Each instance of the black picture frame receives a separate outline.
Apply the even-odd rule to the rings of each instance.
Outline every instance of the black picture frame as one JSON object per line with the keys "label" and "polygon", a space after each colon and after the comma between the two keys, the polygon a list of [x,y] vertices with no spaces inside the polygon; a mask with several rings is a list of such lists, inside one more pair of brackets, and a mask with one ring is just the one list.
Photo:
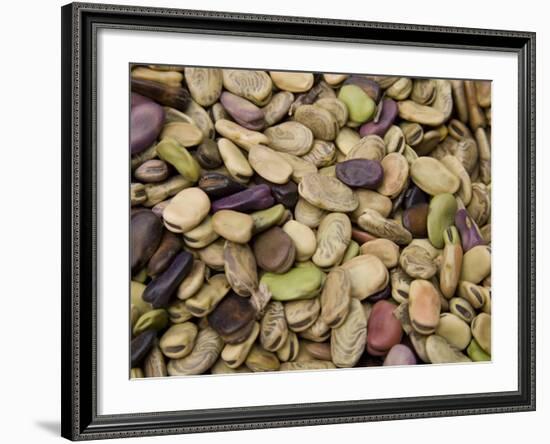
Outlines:
{"label": "black picture frame", "polygon": [[[316,18],[274,16],[95,4],[71,3],[62,8],[62,251],[62,436],[71,440],[79,440],[324,424],[525,411],[535,408],[535,33],[526,32],[339,20]],[[163,412],[101,416],[97,414],[96,367],[96,148],[96,99],[95,68],[96,30],[107,27],[247,36],[364,43],[411,45],[427,47],[512,52],[517,55],[519,70],[519,167],[519,225],[518,391],[355,401]]]}

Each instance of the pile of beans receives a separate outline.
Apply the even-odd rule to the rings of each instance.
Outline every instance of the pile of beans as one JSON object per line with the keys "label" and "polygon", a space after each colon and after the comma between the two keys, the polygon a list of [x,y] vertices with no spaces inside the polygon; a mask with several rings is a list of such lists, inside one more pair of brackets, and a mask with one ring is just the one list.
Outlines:
{"label": "pile of beans", "polygon": [[185,375],[482,361],[491,360],[491,151],[490,146],[491,82],[400,77],[136,65],[131,67],[130,149],[131,153],[131,346],[131,378]]}

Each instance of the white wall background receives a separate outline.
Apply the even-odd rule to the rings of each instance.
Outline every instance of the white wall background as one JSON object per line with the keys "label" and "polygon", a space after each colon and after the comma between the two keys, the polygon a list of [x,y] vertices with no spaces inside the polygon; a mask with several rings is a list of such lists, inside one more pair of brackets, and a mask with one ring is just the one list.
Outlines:
{"label": "white wall background", "polygon": [[[1,300],[0,323],[0,435],[3,443],[42,443],[59,442],[60,400],[60,66],[60,8],[62,0],[8,2],[2,7],[0,90],[0,200],[2,204],[0,239],[0,296]],[[545,32],[550,16],[544,9],[544,1],[526,0],[517,5],[466,0],[446,5],[437,0],[362,2],[355,0],[340,0],[332,2],[281,0],[276,2],[203,0],[117,1],[123,4],[129,4],[272,14],[312,16],[410,23],[537,31],[537,144],[538,298],[537,302],[538,376],[538,412],[345,425],[251,431],[124,440],[124,442],[193,443],[235,442],[242,443],[315,441],[321,443],[352,441],[402,441],[432,443],[522,441],[543,442],[544,438],[535,439],[536,433],[549,430],[545,420],[550,419],[550,385],[544,376],[548,371],[550,329],[545,324],[550,305],[543,300],[550,287],[544,280],[546,264],[544,250],[549,251],[550,247],[544,228],[550,217],[550,205],[544,202],[544,193],[550,193],[549,156],[544,151],[544,133],[550,99],[543,77],[550,58],[550,33]]]}

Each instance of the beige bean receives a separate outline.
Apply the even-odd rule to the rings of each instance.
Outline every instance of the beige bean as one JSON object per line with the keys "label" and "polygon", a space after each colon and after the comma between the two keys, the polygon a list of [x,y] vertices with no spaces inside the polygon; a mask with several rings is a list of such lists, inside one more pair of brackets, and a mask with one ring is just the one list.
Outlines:
{"label": "beige bean", "polygon": [[258,287],[258,277],[256,260],[251,248],[248,244],[242,244],[226,241],[224,247],[224,267],[225,275],[232,289],[241,296],[247,297],[253,294]]}
{"label": "beige bean", "polygon": [[370,135],[360,139],[358,143],[351,148],[347,155],[346,160],[361,158],[369,160],[376,160],[381,161],[384,157],[386,153],[386,149],[384,141],[382,138],[376,135]]}
{"label": "beige bean", "polygon": [[278,301],[271,301],[267,306],[261,322],[261,328],[260,341],[265,350],[274,352],[283,347],[287,339],[288,333],[288,328],[284,310],[284,304]]}
{"label": "beige bean", "polygon": [[210,278],[195,295],[185,301],[187,309],[196,317],[203,317],[209,314],[223,298],[231,288],[225,274],[217,274]]}
{"label": "beige bean", "polygon": [[194,295],[200,288],[204,282],[206,275],[206,267],[203,262],[198,260],[194,260],[191,271],[189,273],[183,280],[179,286],[176,294],[179,300],[183,300],[187,299]]}
{"label": "beige bean", "polygon": [[432,157],[419,157],[412,165],[410,169],[410,175],[415,184],[427,193],[433,196],[444,193],[455,193],[460,186],[460,181],[443,163]]}
{"label": "beige bean", "polygon": [[459,119],[463,123],[467,123],[469,118],[468,106],[464,89],[464,80],[451,80],[451,85],[455,107],[456,107]]}
{"label": "beige bean", "polygon": [[163,212],[164,225],[171,231],[178,233],[187,232],[198,226],[207,215],[210,209],[210,201],[207,194],[199,188],[188,188],[175,195]]}
{"label": "beige bean", "polygon": [[267,127],[271,127],[282,119],[287,115],[291,105],[294,101],[294,94],[286,91],[282,91],[273,95],[272,98],[262,109],[264,113],[264,120]]}
{"label": "beige bean", "polygon": [[203,248],[209,245],[216,240],[219,236],[214,230],[212,223],[212,217],[207,215],[201,223],[191,230],[184,233],[183,234],[184,243],[189,247],[198,249]]}
{"label": "beige bean", "polygon": [[163,129],[160,136],[161,139],[170,138],[174,139],[181,145],[185,147],[191,147],[200,144],[203,139],[203,134],[199,128],[193,124],[181,122],[173,122],[164,125]]}
{"label": "beige bean", "polygon": [[476,284],[480,283],[481,281],[491,273],[491,247],[483,245],[479,245],[470,249],[464,254],[460,279],[466,281]]}
{"label": "beige bean", "polygon": [[250,371],[245,365],[241,365],[241,366],[234,369],[228,366],[223,359],[219,358],[213,365],[210,370],[212,375],[223,374],[245,373],[249,373]]}
{"label": "beige bean", "polygon": [[392,298],[397,302],[401,304],[407,302],[409,297],[410,285],[413,279],[400,267],[397,267],[391,270],[390,275],[392,291]]}
{"label": "beige bean", "polygon": [[312,163],[303,159],[303,158],[287,153],[282,152],[278,154],[280,154],[291,166],[293,170],[292,175],[292,180],[297,183],[300,183],[303,178],[307,175],[312,174],[317,172],[316,166]]}
{"label": "beige bean", "polygon": [[320,140],[331,141],[335,139],[339,129],[338,123],[332,114],[325,109],[312,105],[301,105],[296,111],[294,115],[295,120],[309,128],[312,132],[315,138]]}
{"label": "beige bean", "polygon": [[165,360],[163,354],[157,344],[151,348],[151,349],[145,358],[143,362],[143,372],[145,377],[162,377],[167,376],[167,370]]}
{"label": "beige bean", "polygon": [[473,137],[472,133],[468,127],[461,121],[456,119],[452,119],[448,124],[448,129],[449,135],[458,141],[460,141],[466,138],[471,138]]}
{"label": "beige bean", "polygon": [[413,85],[411,78],[401,77],[386,90],[386,95],[396,100],[401,101],[407,99],[412,91]]}
{"label": "beige bean", "polygon": [[482,110],[477,101],[477,94],[475,86],[475,82],[472,80],[464,80],[464,89],[466,98],[467,106],[468,104],[469,122],[470,126],[473,131],[477,130],[478,127],[485,127],[486,123],[485,116]]}
{"label": "beige bean", "polygon": [[409,164],[403,155],[398,153],[390,153],[382,159],[381,164],[384,172],[384,176],[382,182],[377,191],[381,194],[386,196],[392,199],[398,196],[403,190],[407,183],[409,172]]}
{"label": "beige bean", "polygon": [[476,98],[478,103],[480,107],[486,108],[491,106],[491,89],[492,81],[476,80],[474,82],[476,93]]}
{"label": "beige bean", "polygon": [[446,155],[441,159],[441,163],[458,178],[460,182],[460,186],[456,193],[460,198],[464,204],[464,205],[468,205],[472,197],[472,185],[470,176],[460,161],[454,156],[450,155]]}
{"label": "beige bean", "polygon": [[422,279],[418,279],[411,282],[409,293],[409,314],[413,328],[420,334],[429,334],[434,332],[439,322],[439,317],[441,309],[441,303],[439,295],[436,289],[431,282]]}
{"label": "beige bean", "polygon": [[491,316],[486,313],[480,313],[472,320],[471,327],[471,331],[473,336],[479,345],[486,353],[491,354]]}
{"label": "beige bean", "polygon": [[421,105],[411,100],[405,100],[397,102],[398,106],[399,116],[403,119],[412,122],[435,127],[441,125],[445,120],[445,114],[441,111],[432,107]]}
{"label": "beige bean", "polygon": [[347,155],[351,150],[354,146],[358,144],[361,138],[358,132],[348,127],[343,127],[345,128],[341,128],[335,140],[335,143],[337,147],[342,154]]}
{"label": "beige bean", "polygon": [[398,264],[400,254],[399,253],[399,246],[390,240],[388,239],[378,239],[364,243],[361,247],[361,254],[371,254],[378,257],[387,268],[390,269],[394,267]]}
{"label": "beige bean", "polygon": [[316,320],[320,311],[320,305],[319,298],[316,297],[312,299],[291,301],[284,304],[285,317],[289,328],[295,332],[300,332],[305,330],[311,326]]}
{"label": "beige bean", "polygon": [[272,81],[270,77],[266,72],[240,69],[222,69],[223,81],[223,86],[229,91],[246,99],[251,101],[257,105],[262,106],[266,104],[271,94],[272,88]]}
{"label": "beige bean", "polygon": [[270,75],[273,82],[279,89],[295,93],[304,92],[310,89],[313,85],[314,77],[313,79],[313,74],[309,73],[290,72],[278,71],[270,71]]}
{"label": "beige bean", "polygon": [[450,117],[453,110],[453,101],[451,84],[448,80],[442,79],[434,80],[435,84],[435,88],[436,92],[434,100],[432,104],[432,108],[439,111],[443,114],[443,122],[447,121]]}
{"label": "beige bean", "polygon": [[288,182],[293,172],[293,168],[285,159],[272,149],[262,145],[255,145],[250,148],[248,155],[248,161],[251,167],[263,178],[271,182],[279,184],[283,184]]}
{"label": "beige bean", "polygon": [[247,151],[253,146],[261,144],[265,145],[269,145],[270,141],[268,137],[262,133],[250,130],[241,126],[234,122],[223,119],[217,121],[215,124],[216,131],[222,136],[230,140],[241,148]]}
{"label": "beige bean", "polygon": [[193,316],[186,306],[184,300],[179,300],[171,304],[167,309],[168,315],[169,315],[169,319],[173,324],[177,324],[185,322],[191,319]]}
{"label": "beige bean", "polygon": [[321,209],[334,212],[350,212],[356,209],[358,205],[358,200],[352,190],[337,179],[332,177],[319,174],[311,174],[304,177],[298,187],[298,191],[301,197],[308,201],[311,204]]}
{"label": "beige bean", "polygon": [[270,147],[279,152],[283,152],[297,156],[301,156],[307,153],[311,148],[313,144],[313,134],[310,129],[298,122],[292,121],[287,121],[278,125],[272,126],[266,129],[264,133],[270,140]]}
{"label": "beige bean", "polygon": [[[491,148],[489,139],[486,131],[482,128],[478,128],[475,132],[475,136],[479,152],[479,157],[480,177],[482,182],[487,185],[487,184],[491,183]],[[466,201],[464,205],[467,205]]]}
{"label": "beige bean", "polygon": [[190,354],[194,346],[195,339],[198,332],[197,326],[191,322],[186,322],[173,325],[162,335],[159,344],[160,348],[165,356],[171,359],[180,359]]}
{"label": "beige bean", "polygon": [[437,327],[435,333],[447,340],[447,342],[460,350],[464,350],[469,344],[472,337],[469,325],[459,317],[451,313],[442,313]]}
{"label": "beige bean", "polygon": [[144,185],[139,183],[132,183],[131,186],[131,206],[134,206],[142,204],[147,200],[147,196]]}
{"label": "beige bean", "polygon": [[440,287],[443,294],[448,300],[454,295],[461,273],[463,257],[463,251],[459,235],[456,227],[452,226],[445,230],[443,237],[445,244],[443,252],[440,273]]}
{"label": "beige bean", "polygon": [[326,343],[320,343],[304,341],[303,346],[306,350],[309,355],[314,359],[326,361],[331,361],[332,357],[331,356],[330,344]]}
{"label": "beige bean", "polygon": [[314,228],[318,227],[321,221],[327,212],[326,211],[311,204],[306,200],[302,198],[299,198],[294,211],[294,216],[297,221],[310,228]]}
{"label": "beige bean", "polygon": [[218,148],[224,164],[234,179],[240,182],[247,182],[254,172],[247,159],[238,147],[229,139],[222,138],[218,140]]}
{"label": "beige bean", "polygon": [[480,182],[472,183],[472,198],[467,207],[468,212],[471,217],[476,223],[480,227],[486,224],[490,218],[491,210],[491,203],[490,188],[486,185]]}
{"label": "beige bean", "polygon": [[393,220],[382,217],[377,211],[370,209],[366,209],[358,219],[357,224],[362,228],[375,236],[388,239],[400,245],[405,245],[411,242],[412,238],[412,234],[399,223]]}
{"label": "beige bean", "polygon": [[330,361],[317,360],[313,359],[312,360],[300,362],[286,362],[280,365],[280,371],[305,370],[321,370],[332,369],[336,368],[334,364]]}
{"label": "beige bean", "polygon": [[317,247],[312,259],[315,264],[322,268],[330,267],[340,262],[351,240],[351,223],[347,215],[343,213],[330,213],[324,217],[319,226],[317,232]]}
{"label": "beige bean", "polygon": [[465,299],[461,297],[454,297],[449,300],[449,308],[450,312],[454,314],[467,323],[471,323],[476,314],[475,310],[469,302]]}
{"label": "beige bean", "polygon": [[457,291],[459,296],[467,301],[476,309],[483,307],[486,302],[489,298],[489,291],[486,287],[479,286],[471,282],[464,281],[460,281],[458,287]]}
{"label": "beige bean", "polygon": [[294,220],[290,220],[284,224],[282,228],[291,238],[296,248],[296,261],[301,262],[309,260],[314,254],[317,247],[317,241],[314,232],[306,225]]}
{"label": "beige bean", "polygon": [[348,78],[350,76],[346,74],[323,74],[323,78],[329,85],[333,86],[338,85]]}
{"label": "beige bean", "polygon": [[309,327],[299,333],[300,337],[310,341],[313,341],[319,343],[323,343],[329,339],[331,335],[331,330],[329,326],[319,317],[318,317],[314,323]]}
{"label": "beige bean", "polygon": [[337,152],[336,146],[331,142],[320,140],[314,140],[314,142],[311,149],[306,155],[302,156],[302,159],[312,164],[318,168],[326,167],[331,165],[335,162],[336,158]]}
{"label": "beige bean", "polygon": [[339,267],[331,271],[328,275],[323,288],[320,299],[321,307],[321,311],[320,318],[331,328],[335,328],[340,326],[344,321],[349,311],[351,298],[351,281],[348,272],[343,268]]}
{"label": "beige bean", "polygon": [[331,350],[332,362],[338,367],[351,367],[355,366],[365,349],[367,337],[367,320],[361,304],[357,299],[352,299],[350,304],[349,313],[342,324],[332,330],[331,341]]}
{"label": "beige bean", "polygon": [[173,71],[163,71],[163,72],[151,69],[146,67],[138,66],[132,70],[131,75],[132,78],[152,81],[170,86],[174,86],[179,87],[183,79],[183,75],[179,72]]}
{"label": "beige bean", "polygon": [[204,138],[208,139],[212,139],[214,136],[214,125],[209,115],[205,109],[200,105],[193,100],[191,100],[186,109],[185,112],[193,121],[196,126],[202,131]]}
{"label": "beige bean", "polygon": [[288,331],[288,335],[286,340],[282,347],[276,351],[278,359],[284,362],[293,361],[297,358],[300,348],[299,340],[296,334],[292,331]]}
{"label": "beige bean", "polygon": [[422,126],[416,123],[404,122],[400,124],[400,125],[406,144],[413,147],[421,143],[422,139],[423,139],[424,133]]}
{"label": "beige bean", "polygon": [[438,335],[433,335],[427,336],[426,343],[426,352],[429,362],[436,364],[445,363],[449,363],[472,362],[469,358],[453,346],[445,339]]}
{"label": "beige bean", "polygon": [[209,106],[215,103],[218,99],[221,93],[223,79],[222,74],[222,70],[216,68],[186,67],[184,71],[186,83],[193,98],[200,106]]}
{"label": "beige bean", "polygon": [[212,328],[208,327],[199,331],[191,354],[183,358],[175,360],[170,360],[167,366],[167,371],[170,376],[197,375],[203,373],[213,365],[219,356],[223,347],[223,340]]}
{"label": "beige bean", "polygon": [[254,345],[248,355],[245,362],[246,365],[252,372],[274,371],[279,369],[280,365],[277,355],[264,349],[257,345]]}
{"label": "beige bean", "polygon": [[254,220],[250,215],[231,210],[219,210],[212,217],[212,226],[215,232],[220,236],[232,242],[243,244],[248,243],[252,237],[254,228]]}
{"label": "beige bean", "polygon": [[331,113],[336,120],[340,128],[344,126],[348,122],[349,114],[347,106],[339,99],[330,97],[325,98],[321,98],[316,101],[314,105],[325,109]]}
{"label": "beige bean", "polygon": [[402,154],[405,148],[406,142],[405,136],[402,130],[399,126],[393,125],[388,130],[384,136],[384,141],[386,145],[386,153],[397,153]]}
{"label": "beige bean", "polygon": [[177,175],[161,183],[145,184],[145,190],[147,197],[147,201],[143,202],[143,206],[148,207],[152,207],[170,197],[175,195],[181,191],[192,186],[194,183],[180,175]]}
{"label": "beige bean", "polygon": [[225,345],[221,353],[221,357],[225,362],[229,368],[237,369],[244,363],[248,356],[260,331],[259,323],[255,322],[252,330],[249,336],[244,341],[237,344],[225,344]]}
{"label": "beige bean", "polygon": [[366,209],[371,209],[376,211],[385,218],[388,218],[392,210],[392,202],[390,198],[381,194],[376,191],[364,189],[356,189],[354,192],[359,202],[358,207],[350,215],[350,219],[355,222],[356,222]]}
{"label": "beige bean", "polygon": [[349,274],[351,286],[351,296],[360,300],[362,300],[384,289],[387,285],[389,281],[389,272],[382,262],[378,257],[371,255],[360,255],[341,265],[341,268],[345,269]]}

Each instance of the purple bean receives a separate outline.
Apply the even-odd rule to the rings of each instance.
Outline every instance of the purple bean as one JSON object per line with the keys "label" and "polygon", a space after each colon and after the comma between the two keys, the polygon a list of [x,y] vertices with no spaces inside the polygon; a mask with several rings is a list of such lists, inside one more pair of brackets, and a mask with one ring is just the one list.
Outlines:
{"label": "purple bean", "polygon": [[414,365],[417,363],[416,358],[414,354],[410,348],[402,344],[396,344],[391,348],[386,357],[383,364],[384,366],[397,365]]}
{"label": "purple bean", "polygon": [[158,247],[162,238],[163,228],[161,221],[152,211],[145,209],[139,209],[131,215],[130,232],[131,264],[132,273],[135,273],[145,266]]}
{"label": "purple bean", "polygon": [[298,187],[295,182],[291,180],[284,184],[276,184],[266,180],[260,176],[256,176],[253,181],[257,184],[264,184],[269,186],[271,190],[271,193],[277,203],[283,204],[286,208],[290,209],[294,208],[297,202],[299,196],[298,191]]}
{"label": "purple bean", "polygon": [[138,153],[149,147],[156,139],[161,131],[165,116],[163,107],[148,98],[132,93],[132,105],[130,115],[130,146],[132,155]]}
{"label": "purple bean", "polygon": [[256,131],[261,130],[264,126],[265,123],[264,118],[264,112],[257,106],[245,99],[229,92],[223,92],[220,97],[220,101],[225,109],[237,123],[246,128]]}
{"label": "purple bean", "polygon": [[134,338],[131,342],[131,367],[136,367],[145,357],[153,345],[156,339],[156,331],[152,330],[146,330]]}
{"label": "purple bean", "polygon": [[463,208],[458,210],[455,216],[455,224],[460,233],[460,236],[464,253],[478,245],[485,245],[486,243],[483,238],[475,221],[469,216],[466,209]]}
{"label": "purple bean", "polygon": [[132,92],[131,95],[131,108],[145,103],[149,103],[151,100],[139,94]]}
{"label": "purple bean", "polygon": [[391,127],[397,116],[398,111],[396,102],[391,99],[385,99],[382,104],[382,110],[379,118],[377,122],[372,121],[364,124],[360,127],[360,136],[363,137],[370,135],[376,135],[383,137],[389,128]]}
{"label": "purple bean", "polygon": [[268,208],[274,205],[275,201],[271,193],[268,185],[264,184],[253,186],[245,190],[220,199],[213,202],[211,207],[212,213],[216,212],[223,209],[245,212],[250,212]]}
{"label": "purple bean", "polygon": [[172,296],[183,279],[188,275],[191,270],[193,262],[193,256],[188,251],[182,251],[175,257],[167,269],[163,273],[148,284],[143,294],[142,299],[147,302],[151,303],[154,308],[159,308],[166,307],[169,303]]}
{"label": "purple bean", "polygon": [[345,184],[351,187],[355,187],[371,189],[377,189],[383,180],[384,172],[380,162],[376,160],[358,159],[352,159],[336,164],[336,177]]}

